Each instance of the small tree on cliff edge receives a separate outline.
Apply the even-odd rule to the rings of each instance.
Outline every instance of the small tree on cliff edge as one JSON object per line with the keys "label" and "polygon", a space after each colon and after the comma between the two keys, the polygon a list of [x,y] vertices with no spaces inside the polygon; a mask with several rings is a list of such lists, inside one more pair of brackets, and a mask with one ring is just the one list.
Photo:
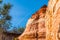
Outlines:
{"label": "small tree on cliff edge", "polygon": [[9,25],[11,18],[10,14],[9,16],[9,11],[11,7],[12,6],[8,3],[9,4],[3,4],[3,7],[2,4],[2,0],[0,0],[0,28],[4,28],[6,32],[6,28],[8,28],[10,24]]}

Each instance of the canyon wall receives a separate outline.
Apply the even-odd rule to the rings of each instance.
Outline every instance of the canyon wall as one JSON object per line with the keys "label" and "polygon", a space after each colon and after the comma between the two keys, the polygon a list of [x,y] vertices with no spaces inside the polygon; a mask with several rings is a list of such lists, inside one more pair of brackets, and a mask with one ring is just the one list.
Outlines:
{"label": "canyon wall", "polygon": [[26,27],[25,32],[24,30],[23,34],[18,37],[19,40],[45,40],[46,38],[46,34],[45,21],[45,15],[47,7],[45,4],[43,7],[42,6],[40,10],[39,10],[34,14],[32,16],[28,21]]}
{"label": "canyon wall", "polygon": [[60,0],[49,0],[48,5],[49,6],[44,6],[40,8],[42,9],[39,10],[34,14],[32,16],[28,21],[26,27],[25,32],[24,30],[23,34],[18,37],[19,40],[60,40]]}
{"label": "canyon wall", "polygon": [[46,13],[45,17],[45,21],[46,31],[46,40],[60,40],[60,32],[58,31],[60,27],[59,24],[60,26],[60,0],[49,0],[49,1]]}

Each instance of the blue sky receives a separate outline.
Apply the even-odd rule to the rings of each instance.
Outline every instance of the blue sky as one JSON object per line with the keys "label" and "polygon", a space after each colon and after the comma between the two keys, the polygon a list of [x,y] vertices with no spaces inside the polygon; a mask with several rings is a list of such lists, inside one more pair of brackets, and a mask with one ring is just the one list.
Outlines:
{"label": "blue sky", "polygon": [[3,0],[4,3],[11,3],[9,4],[13,5],[10,11],[10,15],[12,16],[11,24],[12,22],[13,26],[17,27],[16,26],[22,27],[26,27],[25,26],[28,20],[31,16],[33,14],[38,10],[44,5],[47,5],[48,4],[48,0]]}

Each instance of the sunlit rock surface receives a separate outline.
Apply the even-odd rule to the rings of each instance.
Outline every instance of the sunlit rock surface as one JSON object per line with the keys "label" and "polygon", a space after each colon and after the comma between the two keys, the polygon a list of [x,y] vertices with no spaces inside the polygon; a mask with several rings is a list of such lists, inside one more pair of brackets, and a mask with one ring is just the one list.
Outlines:
{"label": "sunlit rock surface", "polygon": [[45,4],[43,7],[34,14],[32,16],[28,21],[26,25],[26,29],[25,30],[22,34],[23,35],[21,35],[17,38],[20,40],[45,40],[46,38],[46,34],[45,21],[45,15],[47,6]]}
{"label": "sunlit rock surface", "polygon": [[46,6],[44,6],[34,14],[32,16],[28,21],[26,27],[26,28],[22,35],[17,38],[20,40],[60,40],[60,0],[49,0],[47,8]]}
{"label": "sunlit rock surface", "polygon": [[46,40],[60,40],[60,0],[49,0],[48,7],[46,13],[46,14],[45,17],[46,15],[45,20],[46,32]]}

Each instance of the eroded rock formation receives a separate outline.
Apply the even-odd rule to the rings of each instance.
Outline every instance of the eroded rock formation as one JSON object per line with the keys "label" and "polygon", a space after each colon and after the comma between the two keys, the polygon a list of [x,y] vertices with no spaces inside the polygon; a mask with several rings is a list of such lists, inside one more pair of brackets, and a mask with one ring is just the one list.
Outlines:
{"label": "eroded rock formation", "polygon": [[60,40],[60,31],[58,31],[60,27],[59,24],[60,26],[60,0],[49,0],[47,11],[46,10],[46,14],[45,17],[46,15],[45,20],[46,32],[46,40]]}
{"label": "eroded rock formation", "polygon": [[[26,28],[22,35],[18,37],[20,38],[17,39],[22,40],[60,40],[60,0],[49,0],[48,7],[44,6],[34,14],[32,16],[28,21],[26,27]],[[47,10],[46,11],[46,9],[47,9]]]}
{"label": "eroded rock formation", "polygon": [[18,37],[20,38],[17,39],[22,40],[45,40],[46,39],[46,35],[45,22],[45,15],[47,6],[45,4],[43,7],[34,14],[32,16],[28,21],[26,27],[26,28],[22,35]]}

